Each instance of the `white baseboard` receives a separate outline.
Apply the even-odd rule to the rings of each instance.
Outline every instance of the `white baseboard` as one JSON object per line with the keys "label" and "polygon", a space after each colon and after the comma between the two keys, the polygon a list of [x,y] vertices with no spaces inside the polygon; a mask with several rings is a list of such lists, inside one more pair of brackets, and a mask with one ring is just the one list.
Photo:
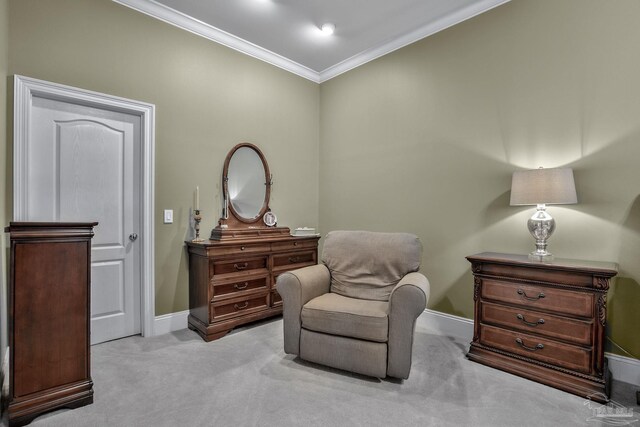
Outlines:
{"label": "white baseboard", "polygon": [[9,353],[10,348],[6,347],[4,356],[2,359],[2,365],[1,370],[3,375],[8,374],[9,364],[9,359],[10,351]]}
{"label": "white baseboard", "polygon": [[5,407],[4,400],[8,398],[9,392],[9,359],[10,355],[8,346],[5,351],[4,357],[2,363],[0,377],[0,387],[1,389],[0,394],[2,402],[0,404],[0,413],[2,413]]}
{"label": "white baseboard", "polygon": [[[428,309],[426,309],[423,315],[427,317],[427,328],[437,334],[449,336],[461,339],[466,343],[471,343],[473,335],[473,320]],[[640,387],[640,360],[633,358],[621,356],[610,353],[605,353],[613,379],[631,384],[636,387]]]}
{"label": "white baseboard", "polygon": [[471,343],[473,336],[473,320],[432,310],[426,308],[423,314],[427,319],[427,328],[431,331],[439,335],[443,335],[458,338],[462,340],[466,343]]}
{"label": "white baseboard", "polygon": [[189,309],[184,311],[178,312],[157,316],[155,317],[154,326],[154,336],[160,335],[183,329],[187,328],[187,320],[189,313]]}
{"label": "white baseboard", "polygon": [[605,353],[608,360],[608,365],[613,378],[620,381],[631,384],[637,387],[640,387],[640,360],[633,358],[618,355],[610,353]]}

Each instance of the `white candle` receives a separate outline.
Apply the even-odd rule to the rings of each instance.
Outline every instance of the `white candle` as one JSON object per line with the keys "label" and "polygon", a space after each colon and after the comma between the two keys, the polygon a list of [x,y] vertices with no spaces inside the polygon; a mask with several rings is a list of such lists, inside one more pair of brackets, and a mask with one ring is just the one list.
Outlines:
{"label": "white candle", "polygon": [[196,186],[196,191],[195,196],[196,194],[195,209],[198,210],[199,210],[199,186]]}

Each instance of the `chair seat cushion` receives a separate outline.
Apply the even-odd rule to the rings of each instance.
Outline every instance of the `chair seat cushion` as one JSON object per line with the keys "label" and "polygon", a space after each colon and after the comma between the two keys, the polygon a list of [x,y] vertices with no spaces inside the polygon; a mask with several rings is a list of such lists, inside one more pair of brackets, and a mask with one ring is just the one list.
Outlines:
{"label": "chair seat cushion", "polygon": [[388,302],[382,301],[364,300],[346,297],[335,293],[327,293],[313,299],[304,305],[301,312],[302,327],[309,330],[340,336],[349,337],[378,342],[388,342]]}

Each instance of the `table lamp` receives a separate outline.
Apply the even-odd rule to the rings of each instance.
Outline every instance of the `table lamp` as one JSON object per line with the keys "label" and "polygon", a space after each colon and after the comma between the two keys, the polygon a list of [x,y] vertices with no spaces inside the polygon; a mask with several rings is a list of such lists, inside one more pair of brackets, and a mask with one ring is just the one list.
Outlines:
{"label": "table lamp", "polygon": [[510,205],[514,206],[523,205],[537,205],[537,210],[527,222],[528,229],[535,240],[536,250],[529,254],[530,259],[540,261],[553,261],[553,255],[547,251],[547,241],[555,230],[555,220],[546,211],[546,204],[577,204],[577,198],[572,168],[551,168],[547,169],[541,168],[533,170],[517,171],[513,173],[511,191]]}

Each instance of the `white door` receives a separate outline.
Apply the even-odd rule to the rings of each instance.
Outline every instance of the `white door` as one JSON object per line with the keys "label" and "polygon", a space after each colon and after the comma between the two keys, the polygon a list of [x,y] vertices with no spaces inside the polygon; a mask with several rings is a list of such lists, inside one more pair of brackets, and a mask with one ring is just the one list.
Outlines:
{"label": "white door", "polygon": [[67,101],[33,97],[32,104],[29,144],[27,153],[28,175],[26,186],[27,221],[99,222],[92,243],[91,295],[91,344],[141,333],[140,276],[140,245],[137,236],[140,232],[141,152],[141,116],[77,104]]}

